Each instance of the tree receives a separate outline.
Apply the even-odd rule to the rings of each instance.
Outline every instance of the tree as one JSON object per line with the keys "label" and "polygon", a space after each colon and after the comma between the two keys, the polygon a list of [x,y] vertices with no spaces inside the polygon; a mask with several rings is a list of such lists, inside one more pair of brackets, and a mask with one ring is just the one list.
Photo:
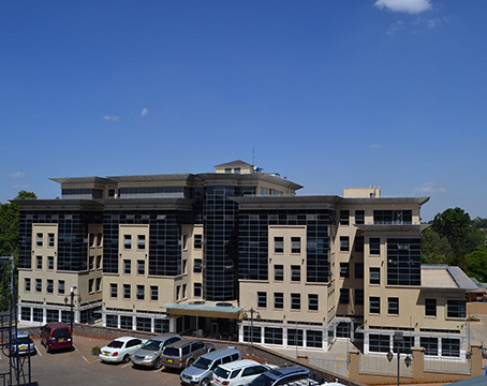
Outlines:
{"label": "tree", "polygon": [[427,228],[423,233],[421,241],[422,261],[428,264],[447,264],[452,260],[453,252],[448,240],[446,237],[440,237],[440,235],[430,228]]}
{"label": "tree", "polygon": [[467,269],[467,273],[471,276],[475,277],[477,279],[481,282],[486,283],[487,281],[487,251],[483,250],[477,250],[465,256],[466,260]]}

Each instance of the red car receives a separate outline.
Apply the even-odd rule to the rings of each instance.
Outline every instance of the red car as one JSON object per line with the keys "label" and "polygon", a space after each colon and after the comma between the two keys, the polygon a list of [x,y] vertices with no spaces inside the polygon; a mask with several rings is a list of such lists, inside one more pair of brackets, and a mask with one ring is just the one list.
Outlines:
{"label": "red car", "polygon": [[58,322],[53,322],[47,324],[41,328],[41,343],[46,347],[46,351],[50,352],[54,350],[65,350],[72,349],[73,345],[73,341],[71,331],[68,325],[64,323]]}

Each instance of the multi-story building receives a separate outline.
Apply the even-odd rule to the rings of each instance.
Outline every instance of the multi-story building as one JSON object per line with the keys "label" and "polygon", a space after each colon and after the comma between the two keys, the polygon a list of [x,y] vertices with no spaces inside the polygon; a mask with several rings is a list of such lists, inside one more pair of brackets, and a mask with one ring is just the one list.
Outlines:
{"label": "multi-story building", "polygon": [[298,347],[308,350],[327,350],[337,337],[351,339],[363,347],[364,352],[389,352],[392,348],[392,334],[397,330],[405,332],[404,351],[415,345],[426,346],[426,356],[463,358],[467,352],[465,302],[465,291],[475,284],[457,267],[420,267],[420,237],[425,225],[421,224],[420,208],[429,198],[382,198],[379,188],[345,189],[343,196],[298,196],[294,193],[302,187],[276,174],[267,174],[245,162],[236,161],[216,166],[215,173],[53,179],[61,185],[62,199],[21,201],[19,275],[19,319],[32,322],[69,321],[72,298],[75,321],[85,323],[101,319],[105,326],[156,332],[174,331],[207,334],[283,348]]}

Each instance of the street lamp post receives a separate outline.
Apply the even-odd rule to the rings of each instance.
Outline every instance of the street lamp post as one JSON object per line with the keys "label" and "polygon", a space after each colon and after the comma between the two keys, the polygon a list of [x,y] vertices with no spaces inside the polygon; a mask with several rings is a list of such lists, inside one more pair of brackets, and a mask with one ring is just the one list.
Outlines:
{"label": "street lamp post", "polygon": [[70,292],[70,300],[71,298],[70,307],[70,319],[71,333],[73,333],[73,329],[74,313],[73,309],[74,305],[74,292],[77,288],[76,286],[72,286]]}
{"label": "street lamp post", "polygon": [[[253,343],[253,329],[254,313],[258,314],[257,315],[257,319],[260,319],[260,315],[257,311],[252,308],[246,312],[249,312],[250,314],[250,340],[251,346]],[[247,314],[244,314],[244,318],[247,319]]]}
{"label": "street lamp post", "polygon": [[[398,331],[396,331],[393,336],[393,347],[396,347],[397,353],[397,386],[400,386],[400,350],[404,341],[404,337],[402,332]],[[405,359],[405,363],[408,368],[411,364],[412,360],[410,356],[408,355]],[[391,362],[394,356],[392,352],[388,352],[387,357],[390,363]]]}

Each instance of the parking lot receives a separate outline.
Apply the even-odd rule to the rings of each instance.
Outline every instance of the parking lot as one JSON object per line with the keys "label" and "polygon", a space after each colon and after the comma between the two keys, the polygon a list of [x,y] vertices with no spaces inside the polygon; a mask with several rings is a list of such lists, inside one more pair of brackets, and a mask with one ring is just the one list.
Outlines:
{"label": "parking lot", "polygon": [[[133,368],[131,363],[109,364],[101,362],[97,356],[92,355],[92,348],[96,346],[101,347],[107,344],[109,340],[74,335],[74,342],[75,349],[71,351],[57,352],[48,354],[38,338],[34,340],[36,348],[36,354],[31,356],[31,380],[34,385],[46,386],[57,385],[81,386],[92,385],[114,386],[127,385],[180,385],[179,373],[165,370],[137,369]],[[9,358],[0,352],[0,372],[8,372]],[[24,371],[27,372],[27,360],[24,360]]]}

